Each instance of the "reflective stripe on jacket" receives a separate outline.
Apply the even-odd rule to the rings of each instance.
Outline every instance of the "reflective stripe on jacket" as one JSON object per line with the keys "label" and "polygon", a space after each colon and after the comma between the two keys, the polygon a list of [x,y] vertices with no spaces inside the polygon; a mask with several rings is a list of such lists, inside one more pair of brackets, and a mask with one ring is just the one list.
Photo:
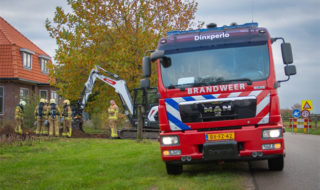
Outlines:
{"label": "reflective stripe on jacket", "polygon": [[110,106],[108,109],[109,119],[118,119],[118,113],[119,109],[117,105],[112,105],[114,106]]}
{"label": "reflective stripe on jacket", "polygon": [[[42,114],[40,114],[39,113],[39,105],[37,105],[34,112],[35,118],[38,119],[40,118],[47,119],[48,112],[47,114],[48,110],[48,106],[44,105],[43,106],[42,110]],[[41,115],[43,116],[41,117],[40,115]]]}
{"label": "reflective stripe on jacket", "polygon": [[20,105],[18,105],[15,110],[15,118],[18,119],[23,119],[24,115],[24,110],[22,109]]}
{"label": "reflective stripe on jacket", "polygon": [[69,105],[64,107],[64,112],[63,113],[64,119],[69,120],[73,119],[72,118],[72,111],[70,106]]}

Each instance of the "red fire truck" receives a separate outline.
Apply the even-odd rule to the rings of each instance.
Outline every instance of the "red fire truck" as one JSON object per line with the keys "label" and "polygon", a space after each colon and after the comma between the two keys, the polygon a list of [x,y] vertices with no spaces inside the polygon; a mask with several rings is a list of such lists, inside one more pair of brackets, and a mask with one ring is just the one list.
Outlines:
{"label": "red fire truck", "polygon": [[[143,57],[143,74],[145,78],[141,82],[141,87],[148,87],[151,70],[151,62],[156,61],[157,65],[158,88],[159,94],[159,108],[160,142],[162,158],[165,163],[168,174],[182,174],[184,164],[218,161],[237,160],[268,160],[268,166],[270,170],[282,170],[284,165],[285,148],[283,136],[284,130],[280,114],[279,101],[277,90],[281,82],[288,81],[291,75],[296,74],[296,68],[293,64],[291,45],[282,38],[271,38],[266,28],[258,27],[258,23],[246,23],[248,24],[218,27],[214,24],[209,24],[206,29],[202,29],[187,31],[176,31],[168,32],[166,37],[161,39],[156,50],[148,51],[152,55]],[[275,64],[273,60],[271,44],[278,40],[282,40],[281,49],[285,70],[286,80],[277,81],[275,74]]]}

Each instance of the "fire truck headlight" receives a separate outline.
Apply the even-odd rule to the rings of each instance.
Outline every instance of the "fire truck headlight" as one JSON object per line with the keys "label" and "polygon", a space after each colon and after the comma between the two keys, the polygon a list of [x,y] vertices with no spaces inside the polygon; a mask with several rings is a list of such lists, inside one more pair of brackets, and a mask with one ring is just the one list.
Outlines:
{"label": "fire truck headlight", "polygon": [[175,136],[161,136],[161,144],[164,145],[178,145],[180,144],[179,139],[179,137],[174,135]]}
{"label": "fire truck headlight", "polygon": [[262,138],[265,139],[277,138],[282,137],[282,132],[280,128],[278,129],[271,129],[263,130],[262,133]]}

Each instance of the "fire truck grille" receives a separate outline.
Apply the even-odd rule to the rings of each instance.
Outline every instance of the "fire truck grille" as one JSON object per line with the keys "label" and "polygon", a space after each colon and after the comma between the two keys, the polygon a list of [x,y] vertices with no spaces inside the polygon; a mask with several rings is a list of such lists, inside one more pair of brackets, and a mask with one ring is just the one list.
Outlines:
{"label": "fire truck grille", "polygon": [[256,113],[256,97],[239,97],[237,98],[229,98],[208,100],[204,100],[188,102],[184,102],[179,104],[179,108],[181,117],[183,123],[202,122],[217,121],[229,120],[250,118],[255,117]]}

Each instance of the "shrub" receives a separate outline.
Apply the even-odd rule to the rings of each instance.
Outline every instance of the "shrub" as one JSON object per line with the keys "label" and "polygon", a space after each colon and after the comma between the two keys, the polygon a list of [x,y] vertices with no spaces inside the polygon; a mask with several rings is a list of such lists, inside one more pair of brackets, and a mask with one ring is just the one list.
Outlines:
{"label": "shrub", "polygon": [[35,108],[39,103],[39,99],[40,99],[38,95],[33,94],[27,98],[27,103],[24,109],[24,127],[31,129],[35,128],[34,124],[35,120],[34,112]]}

